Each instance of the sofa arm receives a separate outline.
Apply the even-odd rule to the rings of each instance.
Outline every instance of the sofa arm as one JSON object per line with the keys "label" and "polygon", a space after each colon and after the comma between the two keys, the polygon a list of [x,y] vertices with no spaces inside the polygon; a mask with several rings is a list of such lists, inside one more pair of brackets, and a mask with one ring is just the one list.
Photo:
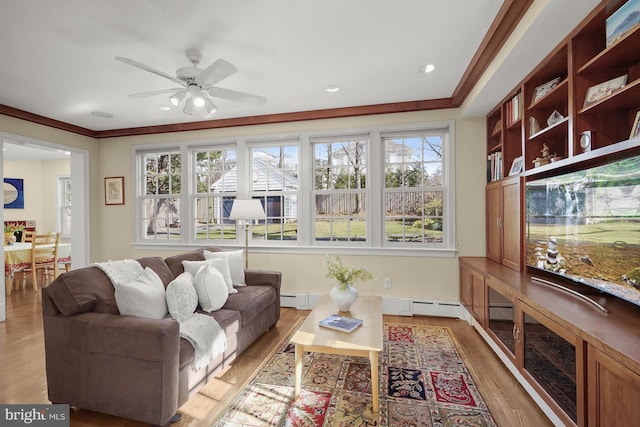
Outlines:
{"label": "sofa arm", "polygon": [[245,270],[245,281],[247,285],[268,285],[273,287],[279,292],[281,285],[281,272],[276,271],[264,270]]}
{"label": "sofa arm", "polygon": [[94,319],[88,322],[87,353],[93,353],[110,354],[150,361],[166,361],[176,357],[179,351],[179,324],[173,319],[151,319],[128,316],[113,315],[96,313],[85,313]]}
{"label": "sofa arm", "polygon": [[164,425],[177,412],[179,381],[179,325],[176,321],[167,319],[158,320],[91,312],[70,316],[64,316],[60,314],[54,316],[44,315],[45,355],[49,399],[55,403],[65,403],[82,408],[157,425]]}

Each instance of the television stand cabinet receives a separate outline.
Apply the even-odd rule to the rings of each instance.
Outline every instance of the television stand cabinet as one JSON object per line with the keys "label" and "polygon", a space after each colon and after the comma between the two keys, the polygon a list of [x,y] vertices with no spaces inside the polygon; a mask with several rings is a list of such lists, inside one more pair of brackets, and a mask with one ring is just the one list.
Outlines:
{"label": "television stand cabinet", "polygon": [[[595,294],[576,285],[562,283],[552,277],[550,281],[570,288],[570,292],[534,280],[535,275],[517,272],[485,257],[460,257],[460,300],[470,314],[471,323],[519,381],[555,424],[573,426],[633,426],[640,420],[640,307],[606,294]],[[581,294],[590,300],[585,302]]]}

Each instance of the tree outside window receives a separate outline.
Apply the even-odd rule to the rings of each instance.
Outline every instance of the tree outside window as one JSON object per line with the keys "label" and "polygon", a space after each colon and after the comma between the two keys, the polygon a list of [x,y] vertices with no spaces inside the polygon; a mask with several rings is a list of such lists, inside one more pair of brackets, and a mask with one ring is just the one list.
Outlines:
{"label": "tree outside window", "polygon": [[386,242],[397,242],[442,243],[443,239],[444,203],[444,192],[442,176],[443,160],[443,139],[441,135],[419,135],[390,136],[384,138],[385,179],[384,200]]}
{"label": "tree outside window", "polygon": [[368,141],[363,138],[314,143],[314,174],[315,186],[314,190],[315,210],[314,232],[316,241],[367,241],[366,201],[367,147]]}

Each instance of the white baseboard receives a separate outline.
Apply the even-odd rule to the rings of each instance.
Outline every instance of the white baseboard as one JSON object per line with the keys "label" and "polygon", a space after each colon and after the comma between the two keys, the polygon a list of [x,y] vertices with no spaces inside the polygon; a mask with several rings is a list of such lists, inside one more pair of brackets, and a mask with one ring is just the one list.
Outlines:
{"label": "white baseboard", "polygon": [[[458,301],[451,301],[423,300],[418,299],[391,297],[382,297],[382,306],[383,314],[393,315],[408,316],[416,315],[446,317],[458,318],[467,320],[464,316],[468,313],[464,310]],[[322,295],[318,294],[294,293],[282,293],[280,297],[281,307],[290,307],[302,310],[308,310],[313,308]]]}

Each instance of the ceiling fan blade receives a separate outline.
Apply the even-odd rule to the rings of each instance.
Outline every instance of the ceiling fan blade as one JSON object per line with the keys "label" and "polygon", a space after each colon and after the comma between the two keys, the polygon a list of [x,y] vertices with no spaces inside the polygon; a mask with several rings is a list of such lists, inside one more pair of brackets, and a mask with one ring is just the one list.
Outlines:
{"label": "ceiling fan blade", "polygon": [[196,80],[205,87],[209,87],[212,86],[223,79],[237,72],[238,70],[234,65],[222,59],[215,60],[215,62],[205,69],[197,76]]}
{"label": "ceiling fan blade", "polygon": [[129,97],[136,98],[140,98],[152,96],[157,95],[179,91],[185,89],[183,87],[179,88],[165,89],[152,91],[133,94],[128,95]]}
{"label": "ceiling fan blade", "polygon": [[237,91],[233,90],[225,89],[218,87],[214,87],[209,90],[209,94],[215,97],[229,100],[238,102],[242,102],[260,105],[266,104],[267,100],[265,97]]}
{"label": "ceiling fan blade", "polygon": [[115,59],[122,62],[133,66],[141,69],[155,74],[173,81],[179,84],[183,84],[183,82],[176,77],[170,75],[151,67],[134,60],[128,58],[122,57],[115,57]]}

